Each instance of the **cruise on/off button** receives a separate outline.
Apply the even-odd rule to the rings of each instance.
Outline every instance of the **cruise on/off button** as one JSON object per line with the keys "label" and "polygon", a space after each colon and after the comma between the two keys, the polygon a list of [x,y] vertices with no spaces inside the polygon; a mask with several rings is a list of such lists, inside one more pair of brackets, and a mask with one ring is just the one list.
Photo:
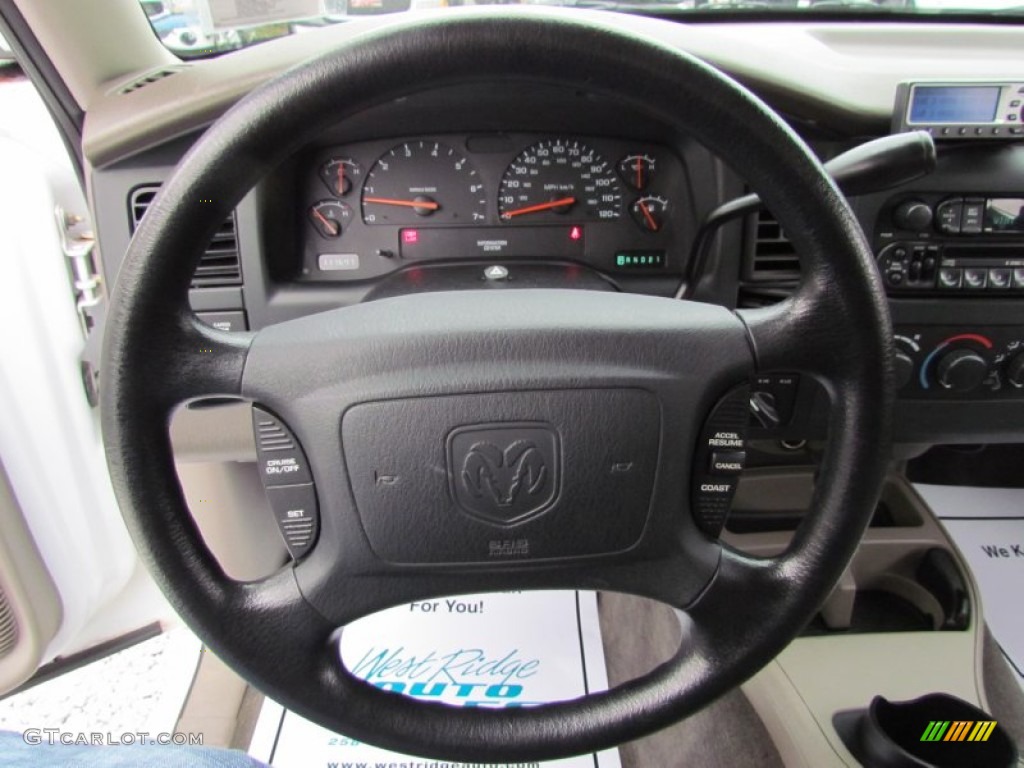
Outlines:
{"label": "cruise on/off button", "polygon": [[303,484],[312,482],[307,461],[295,437],[281,420],[264,409],[254,406],[252,411],[258,461],[262,481],[266,487]]}

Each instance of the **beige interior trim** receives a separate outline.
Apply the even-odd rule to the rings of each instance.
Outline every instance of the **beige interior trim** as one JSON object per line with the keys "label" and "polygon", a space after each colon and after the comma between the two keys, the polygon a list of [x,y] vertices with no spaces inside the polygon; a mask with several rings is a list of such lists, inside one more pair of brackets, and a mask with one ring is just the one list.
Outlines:
{"label": "beige interior trim", "polygon": [[[742,688],[762,720],[788,768],[824,768],[860,765],[841,742],[832,722],[834,713],[865,708],[876,694],[892,700],[907,700],[932,692],[947,692],[987,709],[981,674],[983,617],[978,589],[962,556],[935,519],[927,505],[904,478],[890,476],[881,496],[904,523],[890,528],[869,528],[839,587],[823,608],[841,627],[843,615],[848,613],[851,590],[884,587],[894,592],[911,584],[904,571],[912,555],[936,547],[948,550],[967,579],[972,605],[971,626],[963,631],[866,633],[798,638]],[[784,549],[790,533],[727,535],[731,544],[754,554],[766,554]],[[789,496],[798,502],[789,508],[799,509],[810,493],[810,477],[798,470],[788,470]],[[901,595],[929,614],[934,599],[920,590],[921,594],[907,592]],[[748,503],[757,487],[746,488]]]}
{"label": "beige interior trim", "polygon": [[174,729],[179,733],[203,735],[203,746],[210,747],[230,748],[235,747],[235,736],[240,713],[248,690],[246,682],[210,651],[203,648],[189,693]]}
{"label": "beige interior trim", "polygon": [[172,418],[170,432],[176,462],[183,463],[231,461],[256,462],[255,438],[253,432],[251,403],[239,402],[211,407],[195,408],[182,407],[177,409]]}
{"label": "beige interior trim", "polygon": [[[968,78],[1024,80],[1024,32],[1019,27],[934,24],[871,24],[842,32],[843,24],[674,24],[648,18],[577,9],[503,6],[501,10],[476,7],[424,12],[423,19],[442,13],[569,13],[575,18],[590,18],[690,52],[730,73],[779,109],[796,116],[807,115],[831,127],[864,132],[888,130],[898,82],[908,79]],[[327,52],[340,43],[397,21],[393,16],[361,19],[270,42],[205,61],[123,98],[106,96],[91,106],[83,151],[97,167],[206,126],[257,85],[308,58]],[[894,45],[890,48],[871,44],[881,34]],[[948,40],[955,36],[960,56],[949,54]]]}
{"label": "beige interior trim", "polygon": [[11,487],[5,469],[0,461],[0,588],[7,610],[8,627],[12,620],[15,634],[9,648],[0,658],[0,693],[13,689],[29,678],[44,660],[43,656],[58,630],[63,617],[63,609],[61,599],[36,546]]}
{"label": "beige interior trim", "polygon": [[225,462],[179,463],[176,468],[189,507],[207,546],[230,578],[245,581],[261,579],[277,571],[287,559],[287,553],[262,486],[255,463]]}
{"label": "beige interior trim", "polygon": [[99,84],[158,67],[179,62],[158,40],[137,0],[14,0],[17,6],[77,102],[85,110],[92,109]]}

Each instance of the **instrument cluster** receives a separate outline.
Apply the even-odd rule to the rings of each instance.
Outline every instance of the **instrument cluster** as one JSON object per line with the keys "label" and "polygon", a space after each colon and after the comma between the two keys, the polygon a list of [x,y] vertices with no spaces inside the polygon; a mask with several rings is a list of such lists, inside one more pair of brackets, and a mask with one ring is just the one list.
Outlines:
{"label": "instrument cluster", "polygon": [[663,146],[617,139],[523,134],[478,134],[429,136],[326,147],[312,156],[301,183],[301,280],[344,281],[371,279],[421,262],[475,260],[493,263],[517,260],[583,263],[605,273],[678,274],[694,218],[684,166],[676,154]]}

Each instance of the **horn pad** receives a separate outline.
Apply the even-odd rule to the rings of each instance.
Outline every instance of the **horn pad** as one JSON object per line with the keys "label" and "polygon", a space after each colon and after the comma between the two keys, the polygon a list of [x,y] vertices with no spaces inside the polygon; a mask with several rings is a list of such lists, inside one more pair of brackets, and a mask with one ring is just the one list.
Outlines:
{"label": "horn pad", "polygon": [[376,555],[393,563],[464,563],[555,559],[622,552],[637,543],[648,520],[661,440],[661,410],[657,398],[647,390],[625,388],[516,392],[419,398],[365,403],[349,408],[342,419],[342,438],[349,479],[364,530]]}

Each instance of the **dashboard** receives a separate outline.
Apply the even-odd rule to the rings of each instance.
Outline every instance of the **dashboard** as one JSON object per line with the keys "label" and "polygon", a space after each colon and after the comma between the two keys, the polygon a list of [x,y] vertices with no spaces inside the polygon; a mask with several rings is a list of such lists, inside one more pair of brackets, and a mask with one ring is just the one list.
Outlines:
{"label": "dashboard", "polygon": [[342,281],[374,279],[416,263],[450,260],[542,260],[580,263],[609,274],[678,272],[694,226],[685,204],[689,186],[680,160],[671,149],[644,141],[556,134],[478,133],[417,136],[328,147],[317,152],[304,176],[301,281]]}
{"label": "dashboard", "polygon": [[[729,168],[691,138],[659,122],[650,106],[540,83],[442,85],[350,115],[272,172],[242,201],[223,231],[228,246],[207,253],[212,276],[227,262],[226,280],[196,283],[190,298],[201,319],[230,330],[256,329],[300,316],[410,291],[558,286],[673,296],[687,276],[696,233],[712,209],[749,191],[741,169]],[[1024,239],[1019,220],[1024,199],[1024,141],[1011,129],[1021,123],[1016,91],[1024,81],[1018,30],[929,24],[746,24],[692,25],[617,14],[615,22],[652,39],[692,51],[742,80],[779,112],[823,160],[915,121],[932,130],[940,150],[937,171],[907,186],[850,199],[872,249],[889,297],[896,338],[900,405],[896,410],[895,440],[910,444],[1020,441],[1024,409]],[[126,97],[110,98],[93,111],[84,144],[92,162],[89,182],[106,273],[115,273],[133,230],[139,189],[152,197],[211,117],[200,109],[192,117],[166,108],[170,94],[203,91],[225,108],[246,90],[235,77],[240,66],[270,77],[311,51],[386,21],[372,20],[274,44],[186,68]],[[769,210],[723,225],[710,247],[703,277],[692,287],[691,299],[740,308],[776,303],[792,291],[800,277],[799,257]],[[752,383],[762,409],[752,427],[751,438],[796,444],[825,438],[828,396],[809,378],[779,370]],[[941,82],[931,101],[959,94],[963,83],[1006,83],[986,124],[964,129],[944,123],[950,103],[917,106],[912,85]]]}

